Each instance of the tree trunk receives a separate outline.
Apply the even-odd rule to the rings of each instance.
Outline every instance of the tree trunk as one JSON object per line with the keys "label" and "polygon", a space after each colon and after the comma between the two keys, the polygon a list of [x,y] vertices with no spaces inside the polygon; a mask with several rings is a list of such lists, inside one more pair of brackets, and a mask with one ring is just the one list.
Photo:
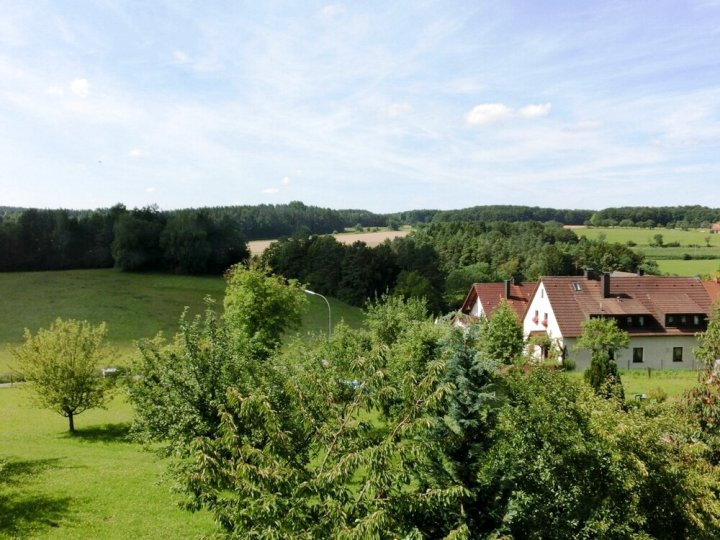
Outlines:
{"label": "tree trunk", "polygon": [[74,419],[73,412],[68,411],[67,414],[69,422],[69,430],[72,434],[73,433],[75,432],[74,423]]}

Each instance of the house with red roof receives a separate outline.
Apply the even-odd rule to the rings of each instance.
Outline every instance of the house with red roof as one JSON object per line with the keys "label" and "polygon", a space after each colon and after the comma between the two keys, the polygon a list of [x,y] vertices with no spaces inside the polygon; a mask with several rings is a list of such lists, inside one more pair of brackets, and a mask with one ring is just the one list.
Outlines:
{"label": "house with red roof", "polygon": [[512,280],[496,283],[477,283],[473,284],[460,310],[467,318],[491,318],[493,312],[498,306],[502,300],[506,300],[517,316],[519,321],[522,321],[532,293],[537,283],[516,283]]}
{"label": "house with red roof", "polygon": [[548,276],[539,280],[532,294],[523,318],[523,325],[525,336],[548,336],[565,356],[573,359],[578,369],[583,370],[590,365],[589,351],[575,349],[585,321],[595,317],[611,318],[630,335],[630,346],[619,352],[615,359],[621,369],[647,368],[660,369],[693,369],[697,365],[692,349],[698,345],[695,334],[707,329],[707,320],[712,310],[711,290],[697,277],[679,277],[594,275],[589,271],[583,276]]}

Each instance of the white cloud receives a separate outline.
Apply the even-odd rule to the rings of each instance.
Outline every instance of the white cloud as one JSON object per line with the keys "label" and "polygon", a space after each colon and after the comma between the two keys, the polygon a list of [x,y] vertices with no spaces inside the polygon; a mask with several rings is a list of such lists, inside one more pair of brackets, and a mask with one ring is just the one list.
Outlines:
{"label": "white cloud", "polygon": [[277,188],[267,188],[262,190],[262,193],[269,194],[275,194],[279,192],[279,189]]}
{"label": "white cloud", "polygon": [[89,83],[87,79],[76,79],[71,82],[70,89],[72,93],[79,97],[84,98],[89,95]]}
{"label": "white cloud", "polygon": [[285,186],[289,185],[290,181],[290,178],[287,176],[282,179],[282,184]]}
{"label": "white cloud", "polygon": [[533,104],[527,105],[518,110],[518,116],[526,118],[536,118],[546,116],[549,114],[551,107],[551,103],[546,103],[544,104]]}
{"label": "white cloud", "polygon": [[57,86],[51,86],[46,89],[47,94],[57,96],[63,95],[63,93],[64,93],[62,88]]}
{"label": "white cloud", "polygon": [[146,152],[140,148],[134,148],[130,150],[129,155],[129,156],[137,158],[137,157],[141,157],[146,155]]}
{"label": "white cloud", "polygon": [[176,61],[180,63],[187,63],[190,59],[190,57],[184,52],[180,50],[175,50],[177,51],[174,51],[173,55]]}
{"label": "white cloud", "polygon": [[408,113],[412,112],[413,108],[412,104],[405,102],[400,103],[394,103],[388,106],[386,110],[387,116],[391,118],[395,118]]}
{"label": "white cloud", "polygon": [[327,19],[332,19],[343,15],[346,13],[346,9],[343,5],[335,4],[333,5],[328,5],[324,7],[321,11],[322,15]]}
{"label": "white cloud", "polygon": [[531,104],[524,106],[517,110],[500,103],[487,103],[475,106],[466,116],[467,123],[471,125],[478,125],[482,126],[498,122],[513,117],[529,119],[539,118],[548,115],[551,108],[551,103],[541,104]]}
{"label": "white cloud", "polygon": [[599,121],[581,121],[574,124],[569,125],[564,127],[562,131],[571,132],[579,132],[594,131],[599,129],[603,127],[603,123]]}
{"label": "white cloud", "polygon": [[149,187],[144,190],[148,193],[154,193],[156,192],[156,188],[154,187]]}
{"label": "white cloud", "polygon": [[493,123],[512,116],[514,110],[501,103],[488,103],[486,104],[481,104],[474,107],[467,116],[467,122],[472,125],[485,125]]}

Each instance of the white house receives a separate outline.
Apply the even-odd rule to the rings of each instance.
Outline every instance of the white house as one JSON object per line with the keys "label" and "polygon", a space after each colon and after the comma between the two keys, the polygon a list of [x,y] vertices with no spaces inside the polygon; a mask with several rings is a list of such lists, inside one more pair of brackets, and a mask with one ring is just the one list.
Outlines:
{"label": "white house", "polygon": [[[490,317],[502,300],[506,300],[517,316],[519,321],[522,321],[536,283],[516,283],[511,279],[504,282],[486,283],[477,283],[473,284],[460,310],[461,313],[471,318]],[[456,319],[461,323],[460,319]]]}
{"label": "white house", "polygon": [[630,346],[619,353],[615,359],[620,368],[691,369],[697,367],[692,348],[697,347],[696,332],[705,331],[712,304],[712,291],[696,277],[614,276],[607,274],[596,276],[589,272],[584,276],[544,277],[540,279],[532,295],[523,318],[523,327],[526,338],[533,336],[549,336],[565,356],[572,358],[579,370],[584,370],[590,363],[589,351],[575,349],[584,321],[594,317],[614,318],[618,327],[630,333]]}

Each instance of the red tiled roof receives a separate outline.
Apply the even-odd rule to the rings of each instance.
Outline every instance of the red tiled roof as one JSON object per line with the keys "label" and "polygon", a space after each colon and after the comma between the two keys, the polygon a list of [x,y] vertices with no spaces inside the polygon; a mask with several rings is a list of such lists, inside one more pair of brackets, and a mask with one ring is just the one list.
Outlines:
{"label": "red tiled roof", "polygon": [[[462,313],[470,313],[478,297],[488,318],[505,297],[505,283],[501,282],[495,282],[493,283],[475,283],[471,288],[465,300],[461,309]],[[528,283],[513,283],[511,282],[509,286],[509,296],[507,299],[509,305],[517,315],[519,320],[522,321],[530,299],[536,286],[536,282]]]}
{"label": "red tiled roof", "polygon": [[610,293],[607,297],[603,296],[602,284],[600,280],[564,276],[541,278],[563,335],[569,337],[581,335],[583,322],[592,316],[608,315],[613,316],[652,316],[656,322],[648,321],[648,327],[630,332],[651,335],[659,333],[682,335],[692,333],[696,330],[671,327],[664,327],[665,314],[708,314],[710,309],[710,297],[706,289],[698,278],[686,277],[666,277],[648,276],[610,277]]}
{"label": "red tiled roof", "polygon": [[707,292],[709,296],[711,301],[716,307],[720,307],[720,280],[716,279],[705,281],[704,280],[703,285]]}

